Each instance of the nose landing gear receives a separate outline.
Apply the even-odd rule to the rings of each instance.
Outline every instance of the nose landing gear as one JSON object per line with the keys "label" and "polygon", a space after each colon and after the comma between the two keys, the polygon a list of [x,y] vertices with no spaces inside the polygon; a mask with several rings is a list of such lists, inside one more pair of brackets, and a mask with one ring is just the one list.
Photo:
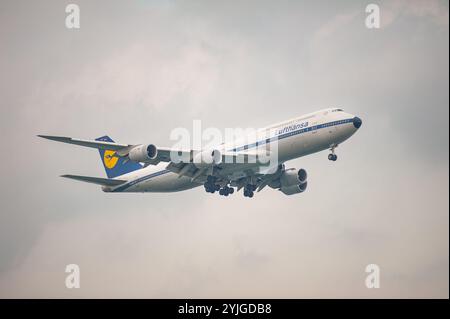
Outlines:
{"label": "nose landing gear", "polygon": [[331,154],[328,155],[328,159],[331,161],[336,161],[338,157],[337,156],[335,153],[335,148],[339,145],[332,145],[330,149],[331,153]]}

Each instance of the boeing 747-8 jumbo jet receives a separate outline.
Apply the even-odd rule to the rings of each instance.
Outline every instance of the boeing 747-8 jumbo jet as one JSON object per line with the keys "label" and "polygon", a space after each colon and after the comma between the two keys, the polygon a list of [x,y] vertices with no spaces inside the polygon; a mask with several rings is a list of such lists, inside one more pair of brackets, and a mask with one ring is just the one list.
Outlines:
{"label": "boeing 747-8 jumbo jet", "polygon": [[107,135],[93,140],[84,140],[57,136],[37,135],[43,138],[98,149],[108,178],[103,178],[73,175],[61,175],[64,177],[90,183],[99,184],[104,192],[173,192],[185,190],[203,185],[207,192],[227,196],[242,189],[245,197],[253,197],[255,191],[260,191],[267,186],[278,190],[287,195],[297,194],[305,191],[307,186],[307,174],[304,169],[286,168],[284,162],[303,156],[329,149],[328,159],[336,162],[335,148],[355,133],[363,123],[360,118],[345,112],[338,107],[315,112],[261,129],[257,132],[264,133],[246,138],[240,138],[230,143],[222,143],[216,147],[197,150],[188,150],[158,147],[152,144],[121,144],[113,142]]}

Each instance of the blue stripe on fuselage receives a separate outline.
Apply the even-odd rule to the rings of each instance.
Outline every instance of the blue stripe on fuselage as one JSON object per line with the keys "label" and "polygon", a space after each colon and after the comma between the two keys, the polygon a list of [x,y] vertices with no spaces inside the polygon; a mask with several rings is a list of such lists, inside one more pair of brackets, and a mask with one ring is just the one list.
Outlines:
{"label": "blue stripe on fuselage", "polygon": [[331,122],[317,125],[293,131],[292,131],[259,141],[258,142],[242,146],[229,150],[235,152],[250,149],[262,145],[270,143],[276,140],[280,140],[286,138],[304,133],[317,130],[328,127],[335,126],[348,123],[353,123],[353,118],[349,119],[341,120]]}

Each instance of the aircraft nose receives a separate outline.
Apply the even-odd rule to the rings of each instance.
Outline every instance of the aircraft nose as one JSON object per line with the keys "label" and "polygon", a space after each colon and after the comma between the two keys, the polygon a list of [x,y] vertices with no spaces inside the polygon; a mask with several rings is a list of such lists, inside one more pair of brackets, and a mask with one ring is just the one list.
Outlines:
{"label": "aircraft nose", "polygon": [[362,120],[358,117],[356,115],[353,119],[353,124],[356,129],[359,129],[360,128],[362,124]]}

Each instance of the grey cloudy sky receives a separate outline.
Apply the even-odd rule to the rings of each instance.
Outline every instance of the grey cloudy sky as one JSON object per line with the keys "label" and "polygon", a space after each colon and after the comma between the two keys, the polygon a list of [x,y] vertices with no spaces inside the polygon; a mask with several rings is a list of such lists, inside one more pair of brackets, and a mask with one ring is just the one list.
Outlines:
{"label": "grey cloudy sky", "polygon": [[[365,1],[75,1],[81,8],[81,29],[65,29],[65,1],[0,1],[0,93],[3,160],[0,183],[0,297],[293,297],[448,297],[449,281],[448,155],[449,133],[449,10],[447,1],[381,1],[381,30],[370,30],[365,27]],[[309,189],[303,194],[288,197],[268,188],[250,200],[240,195],[225,198],[205,193],[202,188],[174,194],[104,194],[97,187],[58,178],[63,173],[105,176],[97,151],[37,139],[36,133],[92,138],[106,134],[123,143],[150,142],[168,146],[170,130],[177,127],[191,128],[193,119],[201,119],[204,127],[259,127],[323,108],[339,106],[363,119],[363,125],[356,135],[338,148],[339,161],[330,163],[325,152],[289,162],[287,166],[308,169]],[[81,266],[81,290],[66,290],[64,266],[73,262]],[[368,289],[364,286],[366,264],[375,263],[381,267],[381,289]]]}

